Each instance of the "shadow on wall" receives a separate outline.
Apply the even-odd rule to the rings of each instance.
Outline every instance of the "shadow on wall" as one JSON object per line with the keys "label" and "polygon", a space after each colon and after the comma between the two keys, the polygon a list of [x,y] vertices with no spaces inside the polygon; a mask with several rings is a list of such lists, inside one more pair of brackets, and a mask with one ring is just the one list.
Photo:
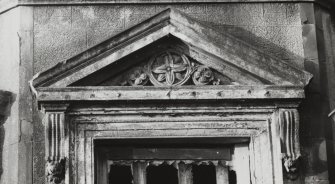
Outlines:
{"label": "shadow on wall", "polygon": [[[236,37],[248,43],[257,49],[266,53],[269,53],[272,57],[276,57],[282,60],[287,61],[290,65],[298,67],[303,67],[306,62],[305,60],[304,62],[304,57],[294,53],[293,52],[274,43],[269,39],[258,36],[256,36],[253,32],[249,31],[244,28],[236,26],[228,25],[219,25],[221,26],[211,25],[218,28],[215,30],[220,30],[220,32],[227,33]],[[285,41],[282,42],[285,43]],[[275,38],[278,39],[280,38]]]}
{"label": "shadow on wall", "polygon": [[2,155],[4,147],[5,130],[3,125],[11,114],[11,107],[14,102],[16,98],[16,95],[10,92],[0,90],[0,180],[1,182],[2,172],[3,174],[2,159]]}
{"label": "shadow on wall", "polygon": [[[333,150],[333,145],[326,145],[324,139],[317,139],[311,142],[311,140],[307,137],[325,137],[324,133],[315,133],[318,132],[324,132],[325,125],[314,127],[316,122],[319,124],[327,124],[327,115],[330,109],[327,108],[328,104],[321,102],[323,101],[318,98],[323,95],[319,92],[321,91],[319,84],[321,83],[319,76],[315,76],[308,87],[306,89],[306,98],[301,105],[300,113],[301,115],[300,122],[300,143],[302,147],[302,157],[299,162],[300,172],[300,180],[306,177],[310,177],[324,173],[330,169],[328,173],[332,173],[331,169],[328,164],[334,160],[333,155],[327,155],[326,150]],[[285,61],[293,66],[301,67],[314,75],[318,75],[319,72],[323,77],[327,77],[326,71],[318,71],[319,66],[318,62],[309,60],[309,59],[294,53],[289,50],[275,44],[269,40],[255,35],[251,32],[243,28],[229,25],[219,27],[222,32],[226,32],[248,43],[250,43],[259,50],[264,51],[272,55]],[[303,37],[308,34],[303,32]]]}

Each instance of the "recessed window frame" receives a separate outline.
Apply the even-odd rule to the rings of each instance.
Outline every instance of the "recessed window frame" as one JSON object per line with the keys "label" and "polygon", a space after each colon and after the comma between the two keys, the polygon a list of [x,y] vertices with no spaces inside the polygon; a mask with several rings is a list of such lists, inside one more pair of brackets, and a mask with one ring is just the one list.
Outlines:
{"label": "recessed window frame", "polygon": [[[120,165],[121,164],[131,166],[132,175],[134,184],[147,184],[147,169],[149,166],[170,165],[177,169],[178,184],[193,184],[193,175],[192,168],[201,165],[209,165],[214,166],[216,175],[215,176],[216,183],[219,184],[228,183],[229,163],[231,159],[230,150],[232,149],[232,145],[212,145],[207,146],[201,145],[192,145],[191,148],[186,143],[167,146],[163,142],[163,147],[155,148],[146,146],[142,147],[138,145],[131,147],[127,144],[125,147],[115,146],[99,146],[95,149],[96,161],[97,159],[96,172],[97,184],[109,184],[108,179],[101,179],[101,177],[108,177],[108,168],[112,164]],[[205,157],[216,151],[218,154],[220,150],[223,152],[229,150],[229,156],[225,155],[226,153],[221,154],[221,157]],[[201,148],[207,155],[203,158],[193,151],[201,152]],[[197,156],[192,159],[188,154],[192,153]],[[170,153],[175,148],[175,157]],[[184,158],[180,152],[186,152],[185,157]],[[127,155],[131,149],[132,155]],[[115,152],[120,152],[120,154],[116,154]],[[151,156],[149,152],[153,153]],[[222,157],[224,154],[226,158]],[[211,140],[208,139],[206,142]]]}

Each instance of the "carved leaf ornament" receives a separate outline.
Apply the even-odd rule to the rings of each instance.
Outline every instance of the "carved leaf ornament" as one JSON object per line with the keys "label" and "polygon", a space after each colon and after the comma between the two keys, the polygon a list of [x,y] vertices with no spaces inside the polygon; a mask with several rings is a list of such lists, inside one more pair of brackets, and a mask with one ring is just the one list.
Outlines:
{"label": "carved leaf ornament", "polygon": [[194,85],[220,85],[220,80],[215,78],[214,73],[209,67],[202,65],[196,65],[195,63],[191,63],[187,56],[179,51],[170,49],[153,56],[145,67],[137,67],[131,70],[126,79],[121,85],[140,86],[147,85],[149,80],[154,86],[179,86],[183,85],[188,82],[191,77]]}
{"label": "carved leaf ornament", "polygon": [[161,86],[178,86],[184,84],[189,78],[192,71],[192,68],[190,62],[187,57],[183,54],[179,53],[175,51],[170,50],[162,53],[157,56],[152,58],[149,62],[149,69],[148,71],[150,76],[150,80],[154,85]]}

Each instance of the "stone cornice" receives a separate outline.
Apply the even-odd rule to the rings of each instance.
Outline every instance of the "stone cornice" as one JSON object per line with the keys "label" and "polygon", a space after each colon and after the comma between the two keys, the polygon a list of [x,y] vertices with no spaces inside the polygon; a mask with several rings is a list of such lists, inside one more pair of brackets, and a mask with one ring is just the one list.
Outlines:
{"label": "stone cornice", "polygon": [[19,6],[30,6],[53,5],[92,5],[115,4],[169,4],[167,3],[175,4],[188,3],[186,4],[199,3],[266,3],[264,2],[273,3],[279,2],[296,3],[315,3],[320,4],[327,8],[331,8],[334,7],[335,3],[333,0],[12,0],[8,1],[0,2],[0,14],[1,14],[9,10]]}
{"label": "stone cornice", "polygon": [[212,99],[219,100],[240,100],[281,99],[300,99],[305,98],[304,90],[304,86],[276,86],[272,85],[252,86],[235,86],[229,85],[227,86],[206,86],[200,87],[188,86],[171,88],[169,87],[123,87],[105,86],[77,87],[55,88],[41,87],[36,89],[38,92],[36,98],[40,103],[62,103],[73,102],[96,101],[121,101],[128,100],[126,101],[149,100],[208,100]]}

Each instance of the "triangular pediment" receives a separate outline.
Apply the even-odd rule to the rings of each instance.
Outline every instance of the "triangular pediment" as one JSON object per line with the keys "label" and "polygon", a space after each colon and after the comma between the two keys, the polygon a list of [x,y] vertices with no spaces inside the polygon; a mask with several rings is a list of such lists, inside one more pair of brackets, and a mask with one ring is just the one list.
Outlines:
{"label": "triangular pediment", "polygon": [[168,86],[193,85],[293,85],[306,86],[311,79],[312,75],[281,60],[255,48],[250,44],[231,35],[221,32],[194,20],[179,11],[169,8],[139,24],[126,30],[87,50],[67,60],[56,65],[50,69],[36,75],[32,82],[33,87],[45,87],[62,88],[70,86]]}

